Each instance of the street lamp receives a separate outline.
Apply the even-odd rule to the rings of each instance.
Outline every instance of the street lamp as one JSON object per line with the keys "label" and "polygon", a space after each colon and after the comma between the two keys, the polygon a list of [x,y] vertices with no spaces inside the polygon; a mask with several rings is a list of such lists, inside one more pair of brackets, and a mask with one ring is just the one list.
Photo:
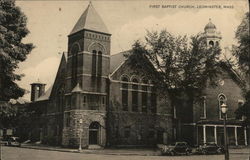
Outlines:
{"label": "street lamp", "polygon": [[224,102],[221,106],[221,112],[223,113],[224,125],[224,142],[225,156],[225,160],[229,160],[229,154],[227,141],[227,137],[226,122],[226,114],[228,109],[226,104]]}
{"label": "street lamp", "polygon": [[81,144],[82,130],[81,126],[82,122],[82,119],[79,119],[79,127],[80,125],[79,132],[79,150],[78,148],[79,152],[81,152],[82,148]]}

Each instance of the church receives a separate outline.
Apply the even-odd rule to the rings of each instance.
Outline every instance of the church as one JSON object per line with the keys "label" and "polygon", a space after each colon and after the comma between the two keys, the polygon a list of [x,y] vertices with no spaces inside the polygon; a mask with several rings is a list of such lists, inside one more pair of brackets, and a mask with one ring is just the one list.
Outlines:
{"label": "church", "polygon": [[[241,81],[237,74],[225,66],[225,76],[223,73],[220,80],[222,85],[217,88],[208,88],[204,93],[202,103],[189,105],[176,102],[171,102],[168,95],[162,95],[158,93],[153,84],[151,79],[147,77],[147,73],[139,73],[130,67],[128,63],[129,58],[124,57],[129,51],[113,54],[110,53],[111,35],[101,17],[90,3],[77,22],[68,36],[68,52],[62,56],[55,79],[54,84],[45,91],[46,84],[39,82],[35,82],[31,84],[31,106],[35,107],[41,112],[41,116],[37,122],[37,127],[33,129],[31,134],[38,135],[42,143],[72,147],[93,148],[111,146],[154,146],[157,144],[168,144],[178,140],[187,141],[191,144],[195,144],[212,141],[221,143],[220,137],[221,115],[219,108],[220,103],[225,102],[230,106],[230,116],[233,120],[233,112],[238,107],[238,103],[244,101],[241,91]],[[234,119],[228,131],[233,135],[233,143],[236,145],[240,144],[247,145],[247,141],[246,128],[241,127],[240,121]],[[219,43],[221,38],[220,33],[216,31],[215,25],[210,22],[206,25],[204,34],[207,38],[208,45],[214,45]],[[210,130],[214,131],[214,135],[210,134]],[[210,113],[210,111],[216,112],[217,114]],[[214,108],[212,111],[208,108]]]}

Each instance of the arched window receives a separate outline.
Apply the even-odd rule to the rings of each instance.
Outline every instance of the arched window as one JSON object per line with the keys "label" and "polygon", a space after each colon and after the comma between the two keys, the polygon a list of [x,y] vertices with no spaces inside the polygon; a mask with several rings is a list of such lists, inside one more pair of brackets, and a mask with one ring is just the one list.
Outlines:
{"label": "arched window", "polygon": [[72,88],[76,86],[77,82],[77,71],[78,63],[77,65],[78,60],[77,56],[78,57],[79,48],[78,44],[74,44],[72,47],[71,51],[72,59],[72,68],[71,68],[72,70],[71,74],[72,78]]}
{"label": "arched window", "polygon": [[142,112],[147,112],[148,106],[148,93],[147,92],[148,88],[147,84],[148,86],[148,81],[145,77],[143,80],[142,78],[142,84],[143,82],[142,87],[142,98],[141,96],[142,100]]}
{"label": "arched window", "polygon": [[60,112],[64,111],[63,110],[64,102],[64,90],[62,84],[57,91],[56,100],[57,111]]}
{"label": "arched window", "polygon": [[213,47],[214,46],[214,42],[213,41],[209,41],[209,46]]}
{"label": "arched window", "polygon": [[128,78],[124,76],[124,77],[121,78],[122,82],[121,86],[122,88],[122,107],[124,108],[121,108],[125,111],[128,111]]}
{"label": "arched window", "polygon": [[[102,76],[102,61],[103,57],[102,59],[103,54],[105,54],[105,48],[102,44],[98,43],[94,43],[92,44],[88,47],[88,51],[92,52],[92,76],[96,77],[97,76]],[[97,38],[97,35],[96,36]]]}
{"label": "arched window", "polygon": [[226,104],[227,99],[225,95],[223,94],[219,94],[218,97],[218,103],[219,113],[219,117],[220,119],[224,118],[222,117],[221,106],[222,104]]}
{"label": "arched window", "polygon": [[137,112],[138,110],[138,85],[139,81],[135,78],[133,78],[132,81],[132,111]]}

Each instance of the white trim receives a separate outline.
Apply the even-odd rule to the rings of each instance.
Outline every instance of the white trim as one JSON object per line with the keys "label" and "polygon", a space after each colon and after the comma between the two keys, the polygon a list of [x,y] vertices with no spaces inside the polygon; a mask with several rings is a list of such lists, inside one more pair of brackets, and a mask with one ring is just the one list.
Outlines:
{"label": "white trim", "polygon": [[[94,92],[82,91],[79,93],[90,94],[103,95],[107,95],[107,93]],[[64,95],[72,95],[72,93],[67,93]]]}
{"label": "white trim", "polygon": [[[84,111],[91,112],[97,112],[105,114],[107,111],[97,110],[93,110],[79,109],[73,109],[69,110],[63,112],[65,113],[79,111],[83,111],[86,112]],[[79,113],[80,112],[78,112],[78,113]]]}
{"label": "white trim", "polygon": [[91,53],[93,51],[90,51],[90,48],[94,45],[96,44],[102,46],[102,47],[106,54],[106,49],[104,45],[100,43],[96,42],[92,42],[88,47],[88,51]]}
{"label": "white trim", "polygon": [[120,88],[120,90],[134,91],[148,93],[153,93],[151,91],[147,91],[136,89],[128,89]]}
{"label": "white trim", "polygon": [[215,144],[217,144],[217,126],[214,126],[214,134]]}
{"label": "white trim", "polygon": [[116,83],[120,83],[133,84],[142,85],[151,87],[155,85],[151,84],[148,84],[140,83],[128,82],[117,80],[110,79],[110,81]]}
{"label": "white trim", "polygon": [[[92,55],[92,53],[87,51],[81,51],[77,53],[79,54],[77,55],[85,54]],[[101,54],[101,56],[106,58],[110,58],[110,55]],[[71,58],[73,56],[71,55],[66,58]],[[98,52],[97,51],[97,53],[98,53]]]}
{"label": "white trim", "polygon": [[[130,82],[132,82],[134,84],[140,84],[140,82],[141,82],[139,77],[136,75],[132,75],[130,78]],[[139,83],[133,82],[133,79],[136,79],[138,82]]]}
{"label": "white trim", "polygon": [[[78,74],[77,77],[83,76],[87,76],[92,77],[92,74]],[[73,77],[69,76],[67,77],[65,78],[67,79],[71,79]],[[98,76],[104,78],[108,78],[108,76]]]}
{"label": "white trim", "polygon": [[[130,77],[126,74],[122,74],[120,77],[120,81],[124,83],[129,82],[130,82]],[[122,81],[122,78],[125,77],[129,80],[127,81]]]}
{"label": "white trim", "polygon": [[203,125],[203,143],[206,143],[206,125]]}
{"label": "white trim", "polygon": [[237,127],[234,128],[235,136],[235,145],[238,146],[238,141],[237,136],[238,138],[237,133]]}
{"label": "white trim", "polygon": [[173,118],[176,119],[177,117],[176,110],[176,106],[174,104],[173,109]]}
{"label": "white trim", "polygon": [[248,145],[247,138],[247,131],[245,126],[244,128],[244,135],[245,145],[247,146]]}
{"label": "white trim", "polygon": [[[205,125],[211,127],[216,127],[214,126],[219,127],[223,127],[224,126],[222,123],[221,125],[215,124],[204,124]],[[226,127],[227,125],[227,128],[232,127],[243,127],[239,125],[228,125],[227,123]],[[203,126],[203,124],[199,124],[196,125],[199,126]]]}

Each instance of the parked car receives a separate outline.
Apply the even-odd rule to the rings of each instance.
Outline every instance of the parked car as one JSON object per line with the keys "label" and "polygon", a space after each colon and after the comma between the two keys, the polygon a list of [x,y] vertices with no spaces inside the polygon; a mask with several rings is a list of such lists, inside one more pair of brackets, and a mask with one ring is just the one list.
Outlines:
{"label": "parked car", "polygon": [[7,143],[8,146],[21,146],[21,144],[19,140],[19,137],[9,137]]}
{"label": "parked car", "polygon": [[180,155],[184,154],[189,155],[192,153],[192,150],[190,146],[185,142],[176,142],[170,145],[164,145],[161,151],[162,153],[162,155],[172,155],[172,156],[176,155]]}
{"label": "parked car", "polygon": [[220,154],[224,152],[224,148],[220,146],[215,143],[206,143],[201,145],[196,149],[196,153],[201,154],[205,154],[203,155],[208,154]]}

